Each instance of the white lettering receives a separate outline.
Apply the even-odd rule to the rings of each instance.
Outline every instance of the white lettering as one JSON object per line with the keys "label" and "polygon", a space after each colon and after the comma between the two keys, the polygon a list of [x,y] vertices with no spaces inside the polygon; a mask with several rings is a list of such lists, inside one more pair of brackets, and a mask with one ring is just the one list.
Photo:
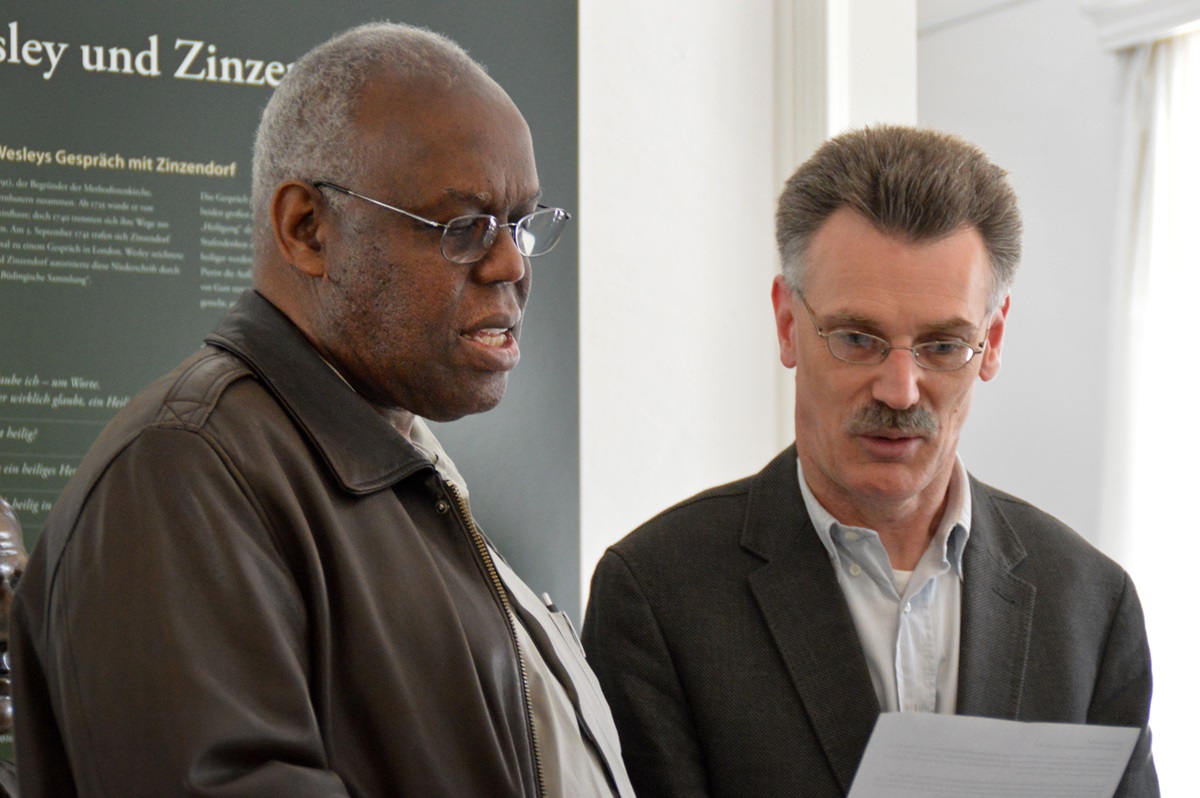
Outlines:
{"label": "white lettering", "polygon": [[192,64],[200,54],[203,47],[204,43],[200,41],[191,40],[177,39],[175,49],[178,50],[182,46],[190,47],[183,60],[174,74],[177,79],[200,80],[205,80],[205,73],[202,71],[194,74],[188,71]]}
{"label": "white lettering", "polygon": [[41,74],[44,80],[52,78],[63,55],[70,45],[66,43],[34,40],[21,41],[18,21],[8,23],[8,39],[0,37],[0,62],[33,66],[40,66],[44,60],[48,60],[49,68]]}
{"label": "white lettering", "polygon": [[248,75],[246,79],[246,84],[260,86],[265,84],[265,77],[263,73],[264,62],[260,60],[249,59],[245,63],[248,70]]}

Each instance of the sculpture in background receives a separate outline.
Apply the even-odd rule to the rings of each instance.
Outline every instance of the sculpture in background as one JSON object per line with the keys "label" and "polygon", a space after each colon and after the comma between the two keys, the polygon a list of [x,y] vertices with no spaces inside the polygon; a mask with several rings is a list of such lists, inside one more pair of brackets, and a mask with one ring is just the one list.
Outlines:
{"label": "sculpture in background", "polygon": [[11,676],[8,648],[10,610],[14,591],[27,559],[22,530],[14,509],[0,496],[0,798],[15,794],[15,776],[12,751],[13,713],[11,689]]}

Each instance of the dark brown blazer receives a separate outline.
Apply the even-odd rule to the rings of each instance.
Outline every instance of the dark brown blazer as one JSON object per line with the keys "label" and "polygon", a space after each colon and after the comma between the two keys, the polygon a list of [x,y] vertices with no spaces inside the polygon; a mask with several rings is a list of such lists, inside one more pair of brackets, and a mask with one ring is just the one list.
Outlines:
{"label": "dark brown blazer", "polygon": [[[755,476],[703,492],[660,514],[608,550],[595,571],[583,634],[583,643],[616,717],[627,767],[637,793],[648,798],[683,796],[846,796],[880,710],[852,620],[829,559],[809,519],[798,484],[794,449],[787,449]],[[972,478],[972,527],[965,551],[958,712],[962,714],[1021,720],[1136,726],[1144,729],[1117,796],[1158,796],[1147,725],[1151,690],[1150,660],[1142,613],[1132,581],[1121,568],[1056,519]]]}

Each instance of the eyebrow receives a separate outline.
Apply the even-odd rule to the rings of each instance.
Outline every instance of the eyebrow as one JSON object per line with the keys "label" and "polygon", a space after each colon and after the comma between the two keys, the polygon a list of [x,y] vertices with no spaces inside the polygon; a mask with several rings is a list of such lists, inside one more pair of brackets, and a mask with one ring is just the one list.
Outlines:
{"label": "eyebrow", "polygon": [[446,188],[443,193],[448,196],[456,199],[481,205],[488,203],[491,199],[491,194],[486,192],[478,193],[472,192],[468,192],[453,188]]}
{"label": "eyebrow", "polygon": [[[480,207],[485,207],[493,201],[493,195],[488,192],[470,192],[450,187],[445,189],[444,194],[455,199],[466,202],[471,203]],[[527,203],[535,203],[542,198],[542,190],[539,188],[533,195],[512,204],[519,205]]]}

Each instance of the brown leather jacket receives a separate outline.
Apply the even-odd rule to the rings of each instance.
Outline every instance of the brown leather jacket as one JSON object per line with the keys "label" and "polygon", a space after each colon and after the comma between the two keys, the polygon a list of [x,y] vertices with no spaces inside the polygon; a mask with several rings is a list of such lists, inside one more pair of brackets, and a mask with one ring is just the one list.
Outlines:
{"label": "brown leather jacket", "polygon": [[50,515],[19,587],[14,613],[18,772],[23,796],[422,796],[536,796],[539,790],[523,686],[509,619],[465,506],[429,463],[327,367],[288,320],[259,295],[245,295],[199,352],[133,400],[103,432]]}

